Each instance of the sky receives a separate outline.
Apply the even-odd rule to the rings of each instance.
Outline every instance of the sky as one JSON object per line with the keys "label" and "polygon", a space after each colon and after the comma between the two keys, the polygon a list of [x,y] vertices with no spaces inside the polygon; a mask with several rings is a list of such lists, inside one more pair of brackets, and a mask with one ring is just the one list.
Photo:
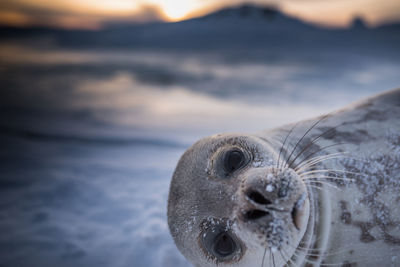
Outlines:
{"label": "sky", "polygon": [[369,25],[374,26],[388,22],[400,21],[400,0],[394,0],[278,0],[188,0],[61,0],[0,0],[0,25],[28,26],[41,25],[68,28],[76,28],[97,29],[110,22],[133,22],[166,21],[177,21],[205,14],[228,5],[236,5],[247,2],[276,6],[286,13],[300,18],[306,21],[328,26],[341,27],[349,25],[355,16],[364,18]]}

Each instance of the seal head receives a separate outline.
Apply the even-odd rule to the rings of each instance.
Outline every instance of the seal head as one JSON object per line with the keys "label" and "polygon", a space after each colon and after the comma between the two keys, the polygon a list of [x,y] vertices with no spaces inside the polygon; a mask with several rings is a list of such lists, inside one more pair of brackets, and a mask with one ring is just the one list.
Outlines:
{"label": "seal head", "polygon": [[196,266],[219,266],[223,265],[246,266],[261,265],[265,262],[272,262],[276,265],[283,265],[289,261],[295,261],[294,253],[305,235],[310,214],[310,203],[307,188],[295,171],[278,165],[278,154],[267,141],[255,136],[232,134],[226,134],[208,137],[197,142],[185,152],[178,163],[171,182],[168,206],[168,222],[171,233],[178,248],[184,256]]}

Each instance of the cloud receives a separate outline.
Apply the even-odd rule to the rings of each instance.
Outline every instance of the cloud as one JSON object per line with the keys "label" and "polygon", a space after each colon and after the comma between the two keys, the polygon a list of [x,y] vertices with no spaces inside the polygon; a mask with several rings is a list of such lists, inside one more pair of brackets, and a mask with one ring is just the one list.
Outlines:
{"label": "cloud", "polygon": [[400,1],[394,0],[384,0],[380,1],[370,0],[358,0],[348,1],[332,0],[326,1],[304,0],[287,0],[282,2],[281,8],[286,13],[310,22],[328,25],[345,26],[349,25],[353,21],[354,17],[361,17],[366,20],[369,24],[375,26],[390,21],[398,21],[400,18]]}
{"label": "cloud", "polygon": [[[186,18],[203,15],[223,7],[250,2],[243,0],[223,0],[219,1],[213,0],[201,1],[189,0],[181,4],[177,1],[147,0],[143,1],[123,0],[105,0],[101,1],[91,0],[84,1],[72,0],[1,0],[0,5],[0,24],[25,26],[40,25],[68,28],[84,28],[95,29],[109,24],[132,22],[164,21],[182,19],[182,15]],[[328,0],[324,1],[308,0],[251,0],[252,4],[275,5],[288,14],[296,16],[306,21],[323,24],[341,26],[347,25],[355,15],[362,15],[371,25],[377,25],[389,21],[399,20],[400,1],[394,0],[383,0],[378,2],[374,0],[360,0],[348,1]]]}
{"label": "cloud", "polygon": [[15,1],[13,0],[5,0],[0,3],[0,24],[23,26],[47,26],[67,28],[79,28],[96,29],[101,28],[103,24],[124,22],[135,23],[140,23],[152,21],[161,21],[166,20],[166,16],[158,6],[147,4],[135,5],[116,8],[111,5],[107,6],[85,5],[71,1],[70,3],[64,3],[61,1],[50,2],[52,1],[41,1],[37,3],[32,1],[24,0]]}

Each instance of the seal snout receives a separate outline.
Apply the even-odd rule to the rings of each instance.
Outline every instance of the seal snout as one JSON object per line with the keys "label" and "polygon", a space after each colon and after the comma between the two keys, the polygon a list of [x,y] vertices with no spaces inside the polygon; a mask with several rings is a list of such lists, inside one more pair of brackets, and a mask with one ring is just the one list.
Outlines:
{"label": "seal snout", "polygon": [[304,233],[309,211],[308,196],[307,189],[297,173],[290,169],[281,170],[267,167],[268,168],[255,168],[247,170],[243,175],[243,179],[238,191],[239,199],[237,209],[237,216],[240,226],[254,234],[261,240],[271,248],[279,249],[284,247],[289,244],[296,244]]}
{"label": "seal snout", "polygon": [[300,229],[303,222],[303,211],[305,199],[307,196],[300,180],[294,172],[287,170],[281,170],[266,168],[253,169],[248,173],[243,185],[241,193],[245,200],[241,206],[241,216],[244,222],[250,222],[264,225],[279,218],[284,220],[298,230]]}

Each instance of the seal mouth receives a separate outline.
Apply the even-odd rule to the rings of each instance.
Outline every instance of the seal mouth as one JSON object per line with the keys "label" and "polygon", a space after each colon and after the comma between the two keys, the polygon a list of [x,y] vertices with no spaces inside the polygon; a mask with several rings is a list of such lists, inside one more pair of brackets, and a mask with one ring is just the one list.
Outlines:
{"label": "seal mouth", "polygon": [[305,195],[303,193],[295,203],[291,211],[291,215],[293,223],[296,229],[299,230],[301,229],[304,202],[305,198]]}

